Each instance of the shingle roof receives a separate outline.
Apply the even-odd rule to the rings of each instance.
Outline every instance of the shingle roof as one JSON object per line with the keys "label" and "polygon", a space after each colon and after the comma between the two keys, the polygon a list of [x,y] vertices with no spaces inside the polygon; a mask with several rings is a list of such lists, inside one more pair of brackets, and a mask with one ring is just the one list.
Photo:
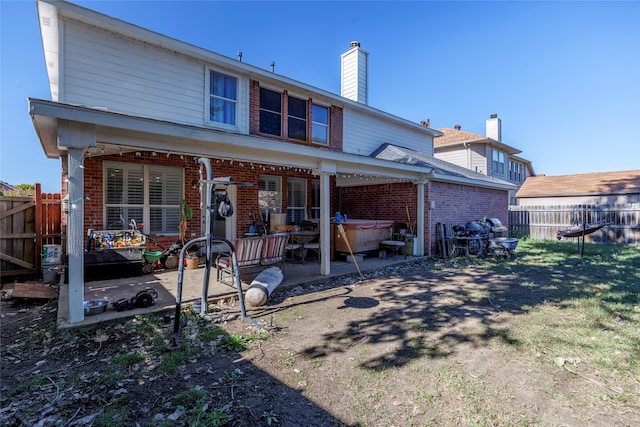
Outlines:
{"label": "shingle roof", "polygon": [[619,194],[640,193],[640,170],[629,170],[627,171],[605,172],[555,176],[532,176],[527,178],[517,193],[518,198],[550,196],[590,195],[597,194]]}
{"label": "shingle roof", "polygon": [[473,171],[420,152],[403,147],[387,143],[383,143],[370,156],[375,158],[403,163],[411,165],[419,166],[431,169],[433,174],[438,180],[449,181],[465,182],[471,185],[492,187],[496,188],[507,189],[515,188],[512,183],[479,173]]}
{"label": "shingle roof", "polygon": [[468,141],[473,141],[490,140],[485,136],[476,134],[459,130],[448,128],[439,128],[437,130],[443,133],[443,136],[435,137],[434,140],[434,146],[439,146],[456,143]]}

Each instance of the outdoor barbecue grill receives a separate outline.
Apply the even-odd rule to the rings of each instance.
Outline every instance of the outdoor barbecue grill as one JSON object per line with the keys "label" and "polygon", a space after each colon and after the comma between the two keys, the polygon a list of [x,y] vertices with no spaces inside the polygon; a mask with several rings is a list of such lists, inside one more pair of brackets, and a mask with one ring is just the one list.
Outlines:
{"label": "outdoor barbecue grill", "polygon": [[490,226],[490,230],[494,237],[506,237],[508,234],[508,228],[502,224],[502,222],[497,218],[487,218],[486,221],[489,226]]}

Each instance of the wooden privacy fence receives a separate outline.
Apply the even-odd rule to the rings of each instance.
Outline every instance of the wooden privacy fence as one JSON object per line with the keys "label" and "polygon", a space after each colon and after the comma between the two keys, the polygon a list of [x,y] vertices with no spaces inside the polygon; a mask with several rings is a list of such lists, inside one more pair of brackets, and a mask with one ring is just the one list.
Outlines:
{"label": "wooden privacy fence", "polygon": [[56,245],[62,245],[61,198],[60,194],[41,193],[41,185],[36,183],[35,194],[31,196],[0,196],[0,274],[2,278],[15,276],[30,275],[40,275],[41,267],[43,246],[51,244]]}
{"label": "wooden privacy fence", "polygon": [[640,205],[635,204],[616,206],[584,205],[534,206],[509,206],[509,222],[510,236],[528,236],[532,238],[547,240],[553,240],[557,238],[557,231],[566,229],[573,224],[591,223],[602,220],[607,221],[609,225],[593,233],[586,236],[586,242],[640,244]]}

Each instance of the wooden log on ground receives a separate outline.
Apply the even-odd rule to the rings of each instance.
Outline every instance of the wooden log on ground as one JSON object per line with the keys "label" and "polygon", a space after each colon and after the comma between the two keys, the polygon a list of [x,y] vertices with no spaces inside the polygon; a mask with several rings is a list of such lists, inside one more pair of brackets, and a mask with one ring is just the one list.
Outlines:
{"label": "wooden log on ground", "polygon": [[11,293],[12,298],[41,299],[53,299],[58,297],[58,293],[57,288],[40,284],[36,284],[18,283],[18,282],[14,284],[12,295]]}

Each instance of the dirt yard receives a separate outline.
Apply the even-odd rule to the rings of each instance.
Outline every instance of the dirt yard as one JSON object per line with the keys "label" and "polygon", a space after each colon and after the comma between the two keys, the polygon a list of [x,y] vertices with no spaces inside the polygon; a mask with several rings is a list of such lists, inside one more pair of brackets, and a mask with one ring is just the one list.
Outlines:
{"label": "dirt yard", "polygon": [[[629,343],[617,350],[628,365],[627,371],[604,374],[599,360],[617,356],[590,357],[588,345],[556,347],[569,338],[555,333],[555,326],[579,320],[575,311],[561,309],[570,303],[551,283],[550,270],[516,262],[453,264],[430,261],[370,273],[364,280],[351,276],[322,285],[276,291],[266,306],[247,311],[251,318],[266,325],[260,329],[238,319],[236,302],[212,306],[213,320],[202,320],[185,312],[180,350],[165,350],[173,324],[157,316],[139,316],[128,321],[84,330],[58,330],[50,326],[56,306],[2,302],[2,390],[0,424],[10,426],[246,426],[269,425],[298,426],[439,426],[467,425],[486,426],[538,425],[547,426],[640,426],[640,378],[637,343]],[[622,341],[626,330],[618,331],[603,318],[601,323]],[[559,282],[571,282],[565,275]]]}

